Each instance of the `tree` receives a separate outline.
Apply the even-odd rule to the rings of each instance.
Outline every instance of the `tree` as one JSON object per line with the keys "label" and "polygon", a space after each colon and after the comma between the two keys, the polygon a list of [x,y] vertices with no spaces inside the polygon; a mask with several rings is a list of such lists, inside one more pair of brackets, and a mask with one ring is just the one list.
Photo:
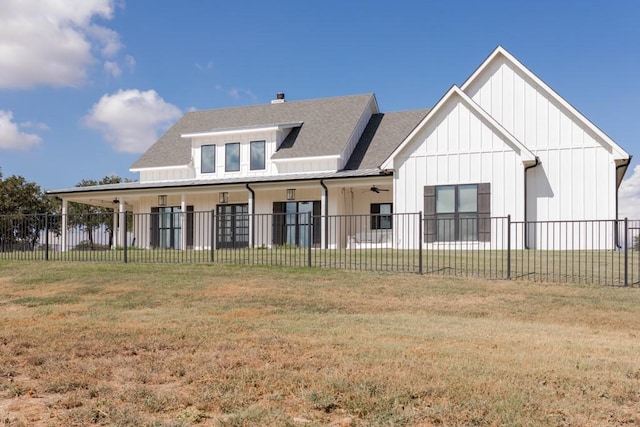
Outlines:
{"label": "tree", "polygon": [[[114,208],[110,208],[76,203],[69,203],[68,216],[68,224],[71,226],[77,226],[87,233],[87,243],[90,250],[94,250],[96,248],[94,236],[94,232],[102,227],[108,235],[108,246],[112,248],[113,242],[113,216]],[[75,186],[79,187],[86,187],[100,185],[115,184],[123,182],[123,178],[113,175],[104,177],[99,181],[83,179]],[[125,178],[124,182],[131,182]]]}
{"label": "tree", "polygon": [[1,249],[12,248],[18,245],[24,248],[34,249],[40,239],[41,231],[45,229],[45,214],[53,214],[57,208],[57,203],[43,193],[37,184],[27,181],[24,177],[13,175],[4,179],[0,169],[0,245]]}

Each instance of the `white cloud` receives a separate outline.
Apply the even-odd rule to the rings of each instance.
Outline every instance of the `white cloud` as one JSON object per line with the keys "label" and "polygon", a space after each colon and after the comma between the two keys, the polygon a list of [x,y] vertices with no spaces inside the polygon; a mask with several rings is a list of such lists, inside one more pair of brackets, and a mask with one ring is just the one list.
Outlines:
{"label": "white cloud", "polygon": [[114,77],[119,77],[122,73],[122,72],[119,66],[116,62],[110,61],[105,61],[104,66],[105,71],[109,74]]}
{"label": "white cloud", "polygon": [[100,59],[114,59],[122,47],[118,33],[93,21],[97,18],[107,20],[112,18],[115,6],[113,0],[2,0],[0,4],[0,88],[27,88],[39,85],[66,86],[80,86],[86,81],[88,67]]}
{"label": "white cloud", "polygon": [[624,180],[621,185],[619,191],[619,218],[640,219],[640,165],[636,165],[631,175],[631,176]]}
{"label": "white cloud", "polygon": [[13,120],[13,115],[11,111],[0,110],[0,149],[28,149],[42,142],[41,137],[35,134],[31,134],[22,132],[17,124]]}
{"label": "white cloud", "polygon": [[143,152],[157,140],[160,133],[164,131],[183,114],[176,106],[166,102],[153,90],[142,92],[136,89],[121,90],[113,94],[105,94],[92,108],[84,120],[86,125],[101,132],[105,140],[109,142],[115,150],[120,152],[137,153]]}

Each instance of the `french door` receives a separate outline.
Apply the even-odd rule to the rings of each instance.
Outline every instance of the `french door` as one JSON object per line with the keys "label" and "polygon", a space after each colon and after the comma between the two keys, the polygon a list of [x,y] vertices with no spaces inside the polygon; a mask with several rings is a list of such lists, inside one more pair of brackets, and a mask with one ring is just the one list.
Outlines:
{"label": "french door", "polygon": [[293,201],[291,202],[274,202],[273,207],[273,241],[274,245],[279,245],[288,244],[292,246],[304,247],[315,246],[321,244],[321,234],[320,236],[321,222],[320,213],[321,205],[319,201]]}
{"label": "french door", "polygon": [[217,206],[216,218],[217,228],[217,248],[240,248],[249,246],[249,225],[248,204],[226,204]]}

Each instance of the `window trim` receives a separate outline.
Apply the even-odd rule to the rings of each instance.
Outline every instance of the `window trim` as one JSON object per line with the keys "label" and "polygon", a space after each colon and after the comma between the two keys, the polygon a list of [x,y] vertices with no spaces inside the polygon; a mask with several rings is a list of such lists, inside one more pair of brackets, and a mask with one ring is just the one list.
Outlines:
{"label": "window trim", "polygon": [[[240,167],[241,163],[240,159],[241,155],[241,151],[240,142],[234,142],[230,143],[226,143],[225,146],[225,172],[236,172],[240,171]],[[230,169],[229,166],[229,150],[231,146],[236,146],[237,148],[238,156],[237,165],[237,169]]]}
{"label": "window trim", "polygon": [[[266,170],[266,140],[256,140],[254,141],[250,141],[250,157],[249,155],[250,170]],[[254,168],[253,158],[253,154],[254,146],[258,146],[260,144],[262,151],[262,162],[261,167]]]}
{"label": "window trim", "polygon": [[[200,172],[204,174],[205,173],[215,173],[216,171],[216,145],[214,144],[205,144],[201,146],[200,157],[201,162],[200,167]],[[213,159],[212,170],[205,170],[204,163],[204,157],[205,159],[204,152],[204,148],[206,147],[212,147],[211,149],[213,153]]]}

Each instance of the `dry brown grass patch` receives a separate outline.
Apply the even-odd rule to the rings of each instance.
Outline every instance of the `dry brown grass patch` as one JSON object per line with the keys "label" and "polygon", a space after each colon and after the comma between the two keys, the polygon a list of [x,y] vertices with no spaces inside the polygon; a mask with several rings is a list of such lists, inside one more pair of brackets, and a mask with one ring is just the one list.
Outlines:
{"label": "dry brown grass patch", "polygon": [[0,422],[10,426],[89,425],[145,426],[238,425],[616,425],[640,423],[640,340],[640,296],[637,289],[628,289],[488,281],[319,270],[258,267],[156,265],[41,264],[0,263]]}

